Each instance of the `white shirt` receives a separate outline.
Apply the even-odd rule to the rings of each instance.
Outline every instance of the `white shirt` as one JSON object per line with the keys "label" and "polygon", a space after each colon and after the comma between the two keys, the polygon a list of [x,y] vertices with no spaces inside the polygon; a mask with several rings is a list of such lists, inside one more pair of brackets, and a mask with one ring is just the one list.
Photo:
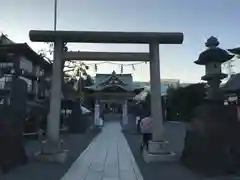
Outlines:
{"label": "white shirt", "polygon": [[152,122],[152,118],[151,117],[147,117],[143,119],[142,118],[140,125],[142,134],[143,133],[152,133],[152,127],[153,123]]}

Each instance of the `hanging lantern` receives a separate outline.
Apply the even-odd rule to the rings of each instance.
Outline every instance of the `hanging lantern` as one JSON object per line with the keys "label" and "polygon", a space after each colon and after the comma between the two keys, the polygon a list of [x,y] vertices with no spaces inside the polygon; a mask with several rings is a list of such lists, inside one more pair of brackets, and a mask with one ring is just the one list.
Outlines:
{"label": "hanging lantern", "polygon": [[80,77],[81,76],[80,69],[77,69],[76,76]]}
{"label": "hanging lantern", "polygon": [[67,52],[68,51],[68,47],[66,46],[64,46],[63,49],[64,52]]}
{"label": "hanging lantern", "polygon": [[96,63],[94,67],[95,68],[95,72],[97,72],[98,68]]}
{"label": "hanging lantern", "polygon": [[132,66],[133,71],[135,71],[135,67],[133,63]]}
{"label": "hanging lantern", "polygon": [[121,75],[123,72],[123,63],[121,66]]}

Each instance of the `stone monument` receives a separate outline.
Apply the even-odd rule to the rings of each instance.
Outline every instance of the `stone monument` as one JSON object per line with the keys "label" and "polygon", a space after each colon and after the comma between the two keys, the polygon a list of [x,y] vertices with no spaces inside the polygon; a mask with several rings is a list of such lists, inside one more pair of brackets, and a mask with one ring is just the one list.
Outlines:
{"label": "stone monument", "polygon": [[74,101],[76,102],[72,102],[73,104],[72,112],[68,120],[69,122],[69,132],[72,133],[85,133],[88,127],[88,117],[83,114],[80,103],[79,101]]}
{"label": "stone monument", "polygon": [[22,165],[27,163],[27,157],[24,149],[23,138],[23,132],[24,122],[26,115],[27,92],[27,83],[23,80],[16,78],[12,84],[10,95],[10,104],[6,104],[1,107],[0,124],[0,167],[3,172],[7,172],[17,166]]}
{"label": "stone monument", "polygon": [[216,37],[210,37],[206,43],[207,50],[201,53],[198,59],[195,63],[201,65],[205,65],[206,73],[201,79],[207,81],[208,85],[205,101],[199,106],[195,108],[194,116],[187,130],[185,141],[185,145],[181,159],[184,165],[197,172],[207,176],[212,176],[225,175],[231,172],[235,172],[238,170],[240,162],[239,143],[235,140],[235,137],[240,135],[239,130],[240,125],[237,119],[236,107],[230,106],[224,106],[224,97],[219,88],[222,79],[228,76],[222,73],[221,68],[221,64],[233,58],[228,52],[218,47],[219,43]]}

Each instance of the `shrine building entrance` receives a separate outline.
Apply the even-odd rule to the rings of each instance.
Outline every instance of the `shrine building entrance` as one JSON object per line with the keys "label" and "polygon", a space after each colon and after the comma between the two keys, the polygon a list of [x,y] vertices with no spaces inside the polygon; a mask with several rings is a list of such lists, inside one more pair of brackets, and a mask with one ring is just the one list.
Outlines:
{"label": "shrine building entrance", "polygon": [[143,90],[143,87],[140,87],[133,84],[133,79],[131,74],[118,74],[114,71],[113,70],[112,74],[97,74],[95,78],[95,84],[84,88],[84,93],[89,96],[94,96],[95,102],[95,115],[94,119],[96,125],[100,125],[100,119],[101,117],[104,121],[105,120],[104,115],[111,113],[121,114],[121,123],[125,126],[128,122],[128,102],[132,100],[134,96]]}

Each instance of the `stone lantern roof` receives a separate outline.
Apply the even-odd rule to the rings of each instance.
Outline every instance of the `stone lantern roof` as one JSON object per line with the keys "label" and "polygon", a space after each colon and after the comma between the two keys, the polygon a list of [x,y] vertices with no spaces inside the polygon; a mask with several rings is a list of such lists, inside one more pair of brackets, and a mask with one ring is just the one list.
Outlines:
{"label": "stone lantern roof", "polygon": [[194,63],[198,64],[199,65],[205,65],[209,63],[214,62],[223,63],[233,58],[234,56],[235,55],[230,55],[227,51],[222,49],[218,47],[219,43],[218,39],[217,38],[212,36],[212,37],[209,38],[205,44],[208,49],[201,53],[199,56],[198,61],[197,59]]}

